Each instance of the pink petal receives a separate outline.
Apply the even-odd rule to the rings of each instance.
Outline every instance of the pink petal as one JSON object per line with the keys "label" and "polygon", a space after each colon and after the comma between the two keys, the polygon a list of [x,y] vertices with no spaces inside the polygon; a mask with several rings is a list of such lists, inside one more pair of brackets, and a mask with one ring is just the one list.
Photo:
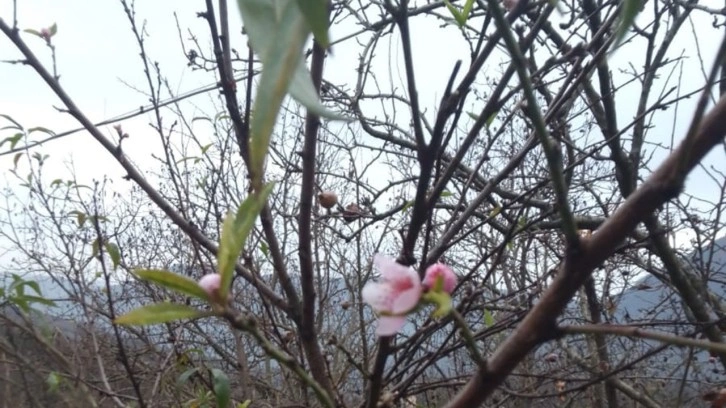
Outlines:
{"label": "pink petal", "polygon": [[415,273],[411,268],[397,263],[394,258],[381,254],[374,254],[374,264],[379,270],[383,279],[386,280],[393,280],[400,276],[406,276],[412,271]]}
{"label": "pink petal", "polygon": [[406,322],[406,318],[401,316],[381,316],[378,320],[378,326],[377,324],[376,334],[379,336],[390,336],[395,334],[400,331]]}
{"label": "pink petal", "polygon": [[390,301],[391,291],[389,285],[375,282],[369,282],[362,288],[361,294],[363,301],[371,306],[375,311],[387,311],[390,307]]}
{"label": "pink petal", "polygon": [[400,314],[405,313],[409,311],[415,307],[418,303],[422,295],[422,288],[420,284],[416,284],[413,288],[400,292],[393,300],[391,307],[391,312],[395,314]]}

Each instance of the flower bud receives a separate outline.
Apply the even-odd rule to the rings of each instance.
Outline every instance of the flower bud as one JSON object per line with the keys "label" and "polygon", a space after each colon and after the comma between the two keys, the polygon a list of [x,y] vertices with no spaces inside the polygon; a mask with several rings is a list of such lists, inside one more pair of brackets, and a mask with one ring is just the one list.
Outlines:
{"label": "flower bud", "polygon": [[338,201],[338,197],[334,192],[330,191],[324,191],[318,195],[318,200],[320,205],[324,208],[328,209],[332,208],[336,205]]}
{"label": "flower bud", "polygon": [[201,288],[208,294],[210,298],[214,300],[219,298],[219,293],[221,286],[221,275],[217,273],[212,273],[203,276],[198,283]]}
{"label": "flower bud", "polygon": [[44,39],[45,41],[50,42],[51,37],[52,35],[49,29],[47,28],[42,28],[40,31],[40,37]]}
{"label": "flower bud", "polygon": [[[422,282],[423,286],[429,290],[437,288],[437,284],[446,293],[451,294],[456,286],[458,278],[451,268],[441,263],[437,263],[428,267]],[[441,285],[436,283],[441,280]]]}

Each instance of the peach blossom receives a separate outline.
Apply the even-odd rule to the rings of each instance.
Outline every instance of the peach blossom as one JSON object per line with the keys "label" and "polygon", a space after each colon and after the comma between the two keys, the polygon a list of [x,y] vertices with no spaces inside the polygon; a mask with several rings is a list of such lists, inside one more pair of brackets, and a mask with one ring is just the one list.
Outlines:
{"label": "peach blossom", "polygon": [[381,281],[367,283],[362,290],[362,297],[379,315],[376,332],[377,336],[390,336],[400,331],[406,321],[406,314],[415,308],[422,295],[422,288],[420,280],[415,270],[410,267],[399,264],[392,258],[377,253],[374,257],[374,265],[381,271]]}

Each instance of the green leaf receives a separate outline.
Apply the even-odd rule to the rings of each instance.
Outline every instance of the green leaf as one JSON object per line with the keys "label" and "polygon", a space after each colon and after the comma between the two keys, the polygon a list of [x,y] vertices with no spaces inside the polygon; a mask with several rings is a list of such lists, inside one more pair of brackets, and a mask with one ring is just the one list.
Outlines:
{"label": "green leaf", "polygon": [[459,27],[463,27],[465,25],[466,21],[466,16],[465,16],[454,6],[447,0],[443,0],[447,8],[454,18],[457,23]]}
{"label": "green leaf", "polygon": [[485,124],[487,128],[490,127],[494,120],[495,120],[498,113],[498,111],[494,111],[487,119],[486,124]]}
{"label": "green leaf", "polygon": [[465,22],[468,19],[473,8],[474,2],[474,0],[467,0],[463,8],[462,13],[465,18]]}
{"label": "green leaf", "polygon": [[317,42],[324,48],[329,47],[329,42],[328,31],[329,27],[328,14],[328,0],[297,0],[298,6],[302,12]]}
{"label": "green leaf", "polygon": [[60,385],[62,378],[57,372],[53,371],[51,372],[50,372],[46,380],[46,382],[48,386],[51,393],[55,393],[58,389]]}
{"label": "green leaf", "polygon": [[494,325],[494,319],[491,313],[488,309],[484,309],[484,322],[486,327],[490,327]]}
{"label": "green leaf", "polygon": [[12,298],[17,301],[17,300],[21,300],[25,303],[29,305],[35,303],[41,304],[50,307],[54,307],[56,306],[54,302],[41,296],[24,295],[16,297]]}
{"label": "green leaf", "polygon": [[264,64],[254,104],[249,145],[251,174],[253,186],[261,181],[264,163],[273,131],[281,105],[290,85],[295,70],[302,62],[302,48],[308,36],[309,31],[301,12],[296,3],[291,1],[275,2],[268,0],[237,0],[250,42]]}
{"label": "green leaf", "polygon": [[86,214],[80,211],[76,210],[69,212],[69,215],[75,215],[77,220],[78,226],[79,228],[84,226],[85,222],[86,222],[87,216]]}
{"label": "green leaf", "polygon": [[54,36],[57,32],[57,23],[53,23],[49,30],[51,36]]}
{"label": "green leaf", "polygon": [[222,276],[222,284],[220,291],[223,300],[226,299],[233,276],[233,273],[236,261],[246,242],[248,236],[253,227],[258,216],[275,184],[269,182],[262,190],[255,194],[250,195],[239,207],[236,214],[230,212],[224,222],[218,255],[218,262],[219,272]]}
{"label": "green leaf", "polygon": [[18,152],[20,153],[16,153],[13,159],[13,162],[14,168],[17,168],[17,165],[20,158],[22,157],[23,153],[24,152]]}
{"label": "green leaf", "polygon": [[440,197],[440,198],[444,198],[453,196],[453,193],[449,191],[445,190],[441,192]]}
{"label": "green leaf", "polygon": [[121,257],[119,247],[114,243],[109,242],[105,244],[105,248],[109,255],[111,259],[113,264],[113,268],[116,269],[120,263]]}
{"label": "green leaf", "polygon": [[153,282],[158,285],[174,291],[196,297],[201,299],[208,300],[208,294],[200,287],[196,281],[190,278],[164,270],[157,270],[149,269],[147,270],[137,270],[134,272],[136,276],[145,281]]}
{"label": "green leaf", "polygon": [[10,149],[14,149],[18,142],[24,137],[24,133],[17,133],[12,136],[6,138],[1,142],[0,143],[0,147],[2,147],[6,142],[10,142]]}
{"label": "green leaf", "polygon": [[468,111],[467,114],[469,117],[476,121],[479,117],[480,116],[470,111]]}
{"label": "green leaf", "polygon": [[251,400],[247,399],[249,400],[243,401],[245,402],[239,403],[237,404],[236,408],[247,408],[250,406],[251,402]]}
{"label": "green leaf", "polygon": [[496,206],[490,211],[489,216],[490,218],[494,218],[495,217],[500,213],[502,209],[500,206]]}
{"label": "green leaf", "polygon": [[230,403],[230,385],[228,376],[222,371],[213,367],[210,371],[211,371],[213,383],[213,387],[216,398],[216,404],[217,408],[228,408]]}
{"label": "green leaf", "polygon": [[643,8],[644,0],[624,0],[623,8],[620,16],[620,20],[616,30],[615,39],[612,49],[618,48],[621,44],[624,38],[634,23],[637,16]]}
{"label": "green leaf", "polygon": [[[22,125],[16,121],[10,116],[5,114],[0,114],[0,118],[3,118],[11,122],[14,126],[9,128],[17,129],[22,131],[23,129]],[[40,35],[39,31],[34,33],[39,36]],[[27,31],[34,31],[32,30],[24,30]]]}
{"label": "green leaf", "polygon": [[185,319],[194,319],[208,315],[190,306],[165,302],[164,303],[150,304],[131,311],[115,319],[114,323],[120,325],[150,325],[169,322],[170,321]]}
{"label": "green leaf", "polygon": [[27,133],[29,134],[35,132],[40,132],[45,133],[52,136],[55,136],[56,133],[53,131],[44,127],[36,126],[38,127],[35,127],[27,129]]}
{"label": "green leaf", "polygon": [[41,35],[39,31],[31,29],[25,29],[24,32],[35,35],[36,36],[41,37]]}
{"label": "green leaf", "polygon": [[276,119],[284,97],[288,93],[311,112],[328,118],[341,118],[343,117],[329,110],[321,103],[303,59],[302,48],[310,32],[309,28],[301,11],[296,2],[288,1],[283,2],[270,0],[238,0],[238,4],[249,41],[263,63],[263,70],[254,104],[251,128],[250,153],[253,185],[261,179],[260,174]]}
{"label": "green leaf", "polygon": [[99,240],[97,239],[95,239],[92,244],[92,255],[90,255],[94,258],[98,256],[99,252]]}
{"label": "green leaf", "polygon": [[178,378],[176,383],[179,388],[183,387],[188,381],[191,376],[198,372],[198,368],[192,368],[183,372]]}

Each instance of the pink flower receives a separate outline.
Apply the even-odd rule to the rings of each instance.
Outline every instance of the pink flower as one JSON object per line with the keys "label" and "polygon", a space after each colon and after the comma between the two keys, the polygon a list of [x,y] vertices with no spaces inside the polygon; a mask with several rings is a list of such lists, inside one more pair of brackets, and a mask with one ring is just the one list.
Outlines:
{"label": "pink flower", "polygon": [[432,289],[436,287],[437,281],[441,280],[442,284],[441,286],[444,292],[451,294],[457,285],[457,276],[449,267],[441,263],[436,263],[429,266],[427,269],[422,283],[425,288]]}
{"label": "pink flower", "polygon": [[381,271],[381,282],[370,282],[365,285],[362,291],[362,298],[367,303],[379,314],[378,325],[376,331],[377,336],[391,336],[398,332],[406,322],[406,314],[415,308],[422,295],[422,288],[420,280],[416,271],[409,267],[399,264],[393,259],[381,254],[376,254],[373,261],[375,266]]}
{"label": "pink flower", "polygon": [[221,275],[217,273],[212,273],[203,276],[198,283],[201,288],[208,294],[211,299],[216,299],[219,295],[219,291],[221,287]]}

